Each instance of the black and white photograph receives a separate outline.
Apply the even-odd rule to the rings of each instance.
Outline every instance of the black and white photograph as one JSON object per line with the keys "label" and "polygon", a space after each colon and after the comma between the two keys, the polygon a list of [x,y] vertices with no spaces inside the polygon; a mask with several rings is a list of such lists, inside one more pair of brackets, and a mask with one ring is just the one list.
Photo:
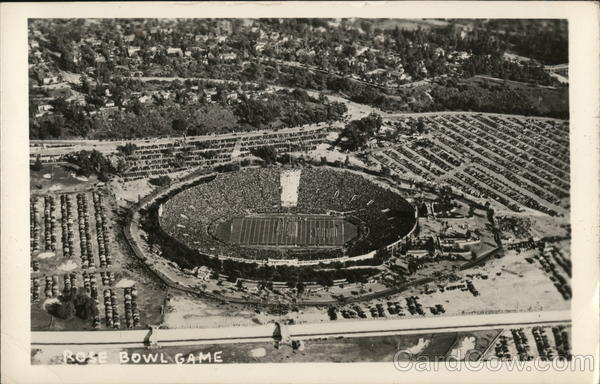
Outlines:
{"label": "black and white photograph", "polygon": [[[285,16],[223,17],[28,17],[27,22],[27,125],[18,126],[28,141],[26,170],[20,175],[29,192],[24,221],[29,237],[17,258],[26,263],[30,295],[17,298],[27,311],[31,367],[107,365],[181,366],[281,364],[301,371],[304,363],[380,363],[396,374],[417,369],[418,363],[535,364],[552,367],[579,364],[589,377],[597,367],[596,356],[574,351],[574,264],[590,263],[591,272],[597,270],[597,242],[575,249],[572,204],[588,204],[598,217],[597,201],[574,201],[573,94],[570,90],[573,20],[553,17],[481,18],[432,17],[404,18],[401,13],[372,17],[296,17],[293,12]],[[597,139],[598,127],[588,126],[588,134]]]}

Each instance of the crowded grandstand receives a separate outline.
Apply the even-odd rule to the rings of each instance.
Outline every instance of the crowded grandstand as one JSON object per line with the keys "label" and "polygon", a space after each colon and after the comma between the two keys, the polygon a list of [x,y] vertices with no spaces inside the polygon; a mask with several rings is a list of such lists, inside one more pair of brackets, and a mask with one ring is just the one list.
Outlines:
{"label": "crowded grandstand", "polygon": [[[206,255],[248,262],[305,265],[322,262],[373,257],[376,250],[393,245],[403,238],[416,226],[415,210],[406,200],[392,190],[374,183],[359,173],[319,167],[288,170],[281,168],[247,168],[236,172],[224,173],[209,177],[203,182],[177,193],[157,207],[160,224],[164,231],[181,243]],[[251,235],[239,233],[244,227],[256,232]],[[239,223],[250,220],[250,226]],[[290,193],[290,184],[295,191]]]}

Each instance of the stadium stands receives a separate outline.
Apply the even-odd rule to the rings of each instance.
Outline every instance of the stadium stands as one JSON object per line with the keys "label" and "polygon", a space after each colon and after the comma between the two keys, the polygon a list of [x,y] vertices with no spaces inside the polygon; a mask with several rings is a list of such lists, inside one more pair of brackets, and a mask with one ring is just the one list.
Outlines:
{"label": "stadium stands", "polygon": [[[370,181],[358,173],[322,167],[301,169],[297,206],[291,207],[282,207],[280,192],[280,175],[284,168],[248,168],[237,172],[220,174],[214,179],[179,192],[163,204],[159,220],[165,231],[179,241],[207,255],[248,260],[283,259],[296,258],[300,260],[328,259],[345,256],[359,256],[383,247],[398,240],[411,230],[415,221],[413,208],[399,195]],[[259,213],[264,214],[328,214],[344,217],[360,226],[358,240],[349,242],[344,249],[282,249],[247,247],[231,244],[221,240],[215,233],[218,224],[236,218]]]}

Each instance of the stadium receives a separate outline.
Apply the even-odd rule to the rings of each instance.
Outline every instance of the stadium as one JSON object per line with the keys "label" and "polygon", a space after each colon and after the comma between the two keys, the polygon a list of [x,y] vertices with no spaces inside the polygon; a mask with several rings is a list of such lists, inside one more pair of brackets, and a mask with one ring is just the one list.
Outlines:
{"label": "stadium", "polygon": [[200,254],[239,262],[274,265],[315,265],[320,263],[341,262],[373,258],[377,250],[392,247],[413,230],[416,224],[415,210],[404,198],[392,190],[376,184],[361,173],[324,167],[309,168],[248,168],[234,172],[217,174],[173,195],[158,207],[158,220],[164,233]]}

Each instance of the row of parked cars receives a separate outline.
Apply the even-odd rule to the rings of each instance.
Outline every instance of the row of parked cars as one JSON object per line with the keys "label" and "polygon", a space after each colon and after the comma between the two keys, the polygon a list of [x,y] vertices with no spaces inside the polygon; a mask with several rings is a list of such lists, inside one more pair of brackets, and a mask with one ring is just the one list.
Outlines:
{"label": "row of parked cars", "polygon": [[101,268],[112,267],[112,256],[110,252],[110,246],[107,216],[102,201],[102,195],[94,191],[93,196],[93,201],[95,213],[96,227],[96,232],[100,265]]}
{"label": "row of parked cars", "polygon": [[54,211],[56,207],[55,199],[51,196],[44,196],[44,235],[45,249],[49,251],[55,251],[57,245],[56,228],[57,220],[54,215]]}
{"label": "row of parked cars", "polygon": [[[538,326],[526,331],[522,328],[511,328],[509,336],[504,334],[500,336],[494,347],[496,357],[503,359],[512,359],[510,344],[511,338],[514,343],[514,349],[520,361],[530,361],[537,358],[546,361],[557,359],[571,359],[569,336],[566,327],[562,326],[551,327],[554,340],[552,344],[546,328]],[[530,345],[530,339],[526,333],[529,331],[535,342],[535,350]]]}
{"label": "row of parked cars", "polygon": [[95,268],[95,263],[92,250],[91,233],[89,219],[87,195],[83,193],[79,193],[77,196],[77,204],[78,218],[79,232],[82,267],[83,269],[91,268]]}
{"label": "row of parked cars", "polygon": [[63,257],[67,259],[72,257],[74,252],[74,228],[73,230],[74,219],[72,201],[71,197],[68,195],[60,195],[61,213],[61,224],[62,234],[61,238],[63,251]]}

